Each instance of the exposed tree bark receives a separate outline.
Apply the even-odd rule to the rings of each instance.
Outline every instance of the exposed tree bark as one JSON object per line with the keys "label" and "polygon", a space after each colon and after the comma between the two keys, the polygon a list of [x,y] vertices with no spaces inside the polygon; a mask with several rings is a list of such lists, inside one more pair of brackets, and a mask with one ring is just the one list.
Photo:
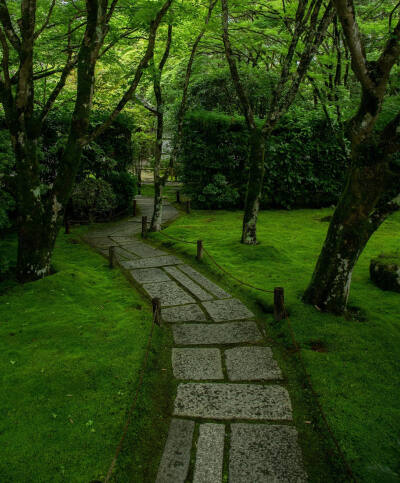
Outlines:
{"label": "exposed tree bark", "polygon": [[368,61],[355,17],[355,12],[352,0],[333,0],[351,56],[353,70],[362,88],[362,95],[358,111],[349,123],[349,133],[352,146],[351,163],[344,191],[336,208],[320,255],[309,286],[304,295],[304,300],[324,310],[339,314],[343,313],[347,307],[353,269],[369,238],[389,215],[400,208],[400,169],[391,162],[392,157],[400,148],[400,113],[379,133],[373,131],[380,113],[391,69],[400,56],[400,21],[396,26],[379,59],[374,62]]}
{"label": "exposed tree bark", "polygon": [[157,122],[156,137],[154,157],[154,202],[152,218],[150,228],[151,231],[160,231],[162,222],[163,204],[162,195],[164,186],[166,181],[166,177],[161,175],[162,150],[164,130],[164,111],[163,98],[161,84],[161,79],[164,66],[169,56],[172,39],[172,26],[169,24],[167,39],[164,53],[157,69],[154,65],[153,86],[156,100]]}
{"label": "exposed tree bark", "polygon": [[[249,165],[249,176],[246,193],[241,243],[253,245],[257,244],[257,236],[256,229],[265,167],[265,147],[272,132],[277,123],[288,110],[294,101],[300,86],[306,74],[312,59],[323,40],[328,27],[334,17],[334,12],[330,2],[319,19],[322,0],[299,0],[290,42],[286,56],[282,60],[280,77],[274,89],[266,120],[262,128],[258,128],[255,122],[253,110],[240,78],[229,36],[229,23],[228,0],[222,0],[222,35],[226,58],[230,69],[231,75],[246,121],[250,136]],[[296,50],[301,39],[304,46],[295,70],[291,75],[290,71],[295,61],[297,61]]]}

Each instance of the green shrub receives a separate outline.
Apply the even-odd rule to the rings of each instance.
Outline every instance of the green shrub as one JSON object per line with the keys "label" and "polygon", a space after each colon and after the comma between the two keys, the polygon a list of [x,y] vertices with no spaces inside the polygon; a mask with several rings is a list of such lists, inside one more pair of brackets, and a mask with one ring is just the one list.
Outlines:
{"label": "green shrub", "polygon": [[137,181],[135,177],[130,174],[126,172],[122,171],[123,172],[113,172],[107,179],[111,186],[113,191],[116,196],[116,206],[117,211],[122,211],[128,209],[132,204],[133,199],[137,192]]}
{"label": "green shrub", "polygon": [[[335,137],[327,126],[325,120],[296,113],[296,118],[287,115],[274,132],[266,148],[265,161],[265,176],[262,203],[262,207],[321,207],[336,203],[342,189],[347,161]],[[229,207],[234,208],[242,206],[245,196],[248,173],[248,132],[243,118],[238,116],[227,116],[216,112],[200,111],[193,111],[187,114],[185,120],[180,161],[181,165],[181,175],[187,193],[198,207],[209,208]],[[225,188],[220,202],[213,186],[216,175],[223,175]],[[228,201],[227,191],[238,194]],[[258,120],[260,127],[263,121]]]}
{"label": "green shrub", "polygon": [[101,179],[97,179],[93,177],[89,177],[76,185],[71,196],[73,217],[82,220],[89,220],[93,221],[97,219],[102,219],[112,214],[117,206],[117,198],[112,189],[111,184]]}

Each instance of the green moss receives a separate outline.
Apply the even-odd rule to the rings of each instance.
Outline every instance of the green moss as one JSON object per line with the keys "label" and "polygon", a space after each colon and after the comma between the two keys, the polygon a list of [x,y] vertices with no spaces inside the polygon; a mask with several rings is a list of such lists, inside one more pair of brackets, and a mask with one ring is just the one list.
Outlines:
{"label": "green moss", "polygon": [[373,260],[382,263],[386,265],[395,265],[400,266],[400,253],[398,252],[396,252],[391,253],[385,253],[381,254],[376,258]]}
{"label": "green moss", "polygon": [[[39,281],[21,286],[8,284],[8,289],[0,298],[0,372],[2,376],[0,396],[0,445],[2,449],[0,472],[2,481],[46,481],[59,482],[103,480],[116,450],[138,382],[152,321],[149,305],[130,285],[118,270],[109,270],[106,260],[78,241],[79,230],[74,230],[72,235],[59,237],[54,255],[55,274]],[[164,346],[171,344],[167,331],[156,328],[147,371],[137,407],[115,471],[117,481],[153,481],[167,428],[173,392],[169,362]],[[9,252],[15,245],[10,238],[2,247]]]}
{"label": "green moss", "polygon": [[[400,214],[392,215],[371,239],[354,271],[349,305],[363,313],[363,323],[323,313],[301,302],[301,297],[308,284],[329,225],[320,222],[321,218],[332,214],[332,209],[316,210],[278,211],[261,212],[258,224],[259,246],[240,245],[242,212],[212,211],[195,212],[180,218],[166,230],[169,235],[193,241],[202,238],[205,247],[225,269],[246,282],[265,289],[281,286],[285,287],[286,303],[296,338],[300,342],[307,369],[333,432],[359,480],[367,482],[386,481],[400,481],[399,451],[400,417],[400,370],[399,347],[400,343],[399,294],[381,291],[369,280],[369,261],[383,251],[395,252],[398,247],[398,235],[400,228]],[[307,387],[297,356],[293,353],[287,323],[273,324],[272,315],[268,312],[273,296],[240,286],[223,274],[205,257],[202,263],[195,262],[196,246],[173,242],[158,234],[152,234],[151,238],[186,257],[187,261],[206,273],[252,307],[266,326],[277,357],[284,370],[293,404],[295,421],[298,428],[311,481],[335,481],[348,480],[329,436],[316,408],[314,399]]]}

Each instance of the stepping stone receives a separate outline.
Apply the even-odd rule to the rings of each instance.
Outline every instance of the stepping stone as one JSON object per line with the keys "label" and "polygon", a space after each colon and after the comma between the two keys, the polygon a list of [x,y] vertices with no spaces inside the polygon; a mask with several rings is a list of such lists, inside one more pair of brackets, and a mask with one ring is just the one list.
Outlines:
{"label": "stepping stone", "polygon": [[160,256],[158,257],[151,257],[122,263],[123,267],[127,269],[146,268],[161,267],[171,265],[176,265],[181,261],[177,257],[171,256]]}
{"label": "stepping stone", "polygon": [[190,348],[174,348],[172,351],[172,364],[174,376],[178,379],[191,380],[223,379],[221,356],[220,349]]}
{"label": "stepping stone", "polygon": [[152,283],[157,282],[170,281],[170,279],[165,272],[158,268],[147,268],[143,269],[130,270],[130,273],[135,280],[139,283]]}
{"label": "stepping stone", "polygon": [[221,483],[222,479],[223,462],[225,427],[223,424],[206,423],[199,426],[199,436],[197,445],[196,460],[194,474],[193,483]]}
{"label": "stepping stone", "polygon": [[114,248],[114,251],[115,255],[119,261],[125,261],[134,259],[138,259],[139,258],[135,255],[125,250],[118,246]]}
{"label": "stepping stone", "polygon": [[213,294],[217,298],[230,298],[231,296],[217,285],[208,279],[188,265],[184,264],[179,265],[179,269],[189,276],[200,285]]}
{"label": "stepping stone", "polygon": [[202,303],[213,320],[217,322],[222,321],[253,318],[254,314],[241,302],[237,299],[228,299],[224,300],[219,300],[206,302]]}
{"label": "stepping stone", "polygon": [[131,243],[119,243],[119,245],[130,252],[134,253],[137,256],[142,258],[155,257],[166,255],[166,253],[139,242],[140,243],[135,243],[129,242]]}
{"label": "stepping stone", "polygon": [[195,302],[195,300],[186,292],[173,281],[171,280],[166,282],[154,283],[146,283],[142,285],[144,289],[149,295],[151,299],[156,297],[160,299],[162,307],[168,306],[172,306],[188,304]]}
{"label": "stepping stone", "polygon": [[233,423],[231,427],[231,441],[229,461],[229,483],[238,483],[293,482],[299,483],[307,481],[307,476],[303,468],[301,452],[297,440],[297,432],[295,428],[288,426]]}
{"label": "stepping stone", "polygon": [[236,347],[225,351],[225,361],[229,379],[233,381],[258,380],[274,380],[281,379],[282,375],[277,363],[273,357],[271,348],[267,347]]}
{"label": "stepping stone", "polygon": [[238,419],[261,420],[283,420],[288,421],[292,420],[290,399],[286,389],[280,386],[270,385],[215,383],[181,383],[178,387],[174,410],[174,415],[210,419]]}
{"label": "stepping stone", "polygon": [[255,322],[253,321],[239,321],[241,322],[222,323],[217,325],[211,324],[185,324],[173,326],[173,334],[175,343],[181,345],[215,345],[222,344],[253,343],[262,341],[262,336]]}
{"label": "stepping stone", "polygon": [[191,304],[180,307],[174,307],[166,308],[162,309],[162,319],[166,322],[201,322],[206,320],[205,315],[197,304]]}
{"label": "stepping stone", "polygon": [[156,480],[156,483],[184,483],[187,476],[189,466],[192,443],[194,428],[194,421],[176,419],[172,419],[169,430],[168,436],[160,464]]}
{"label": "stepping stone", "polygon": [[168,273],[185,287],[189,291],[195,296],[202,301],[208,300],[212,300],[213,296],[208,293],[204,290],[192,280],[180,271],[174,266],[166,267],[163,269]]}

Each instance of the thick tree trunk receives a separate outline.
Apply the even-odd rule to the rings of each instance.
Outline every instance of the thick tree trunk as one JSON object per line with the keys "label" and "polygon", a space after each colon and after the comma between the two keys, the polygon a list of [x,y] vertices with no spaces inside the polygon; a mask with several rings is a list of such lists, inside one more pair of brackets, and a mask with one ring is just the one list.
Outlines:
{"label": "thick tree trunk", "polygon": [[261,131],[256,128],[250,132],[250,140],[249,163],[250,168],[246,196],[244,217],[243,222],[241,243],[252,245],[257,244],[256,229],[261,197],[264,174],[265,139]]}
{"label": "thick tree trunk", "polygon": [[151,231],[156,231],[156,232],[161,230],[162,219],[163,205],[162,192],[163,184],[160,179],[156,179],[154,186],[154,205],[152,218],[151,223]]}
{"label": "thick tree trunk", "polygon": [[384,162],[374,166],[360,166],[353,168],[349,175],[345,189],[333,216],[323,248],[320,255],[310,284],[304,295],[304,301],[314,305],[325,311],[340,314],[345,312],[349,295],[353,268],[371,236],[384,220],[386,216],[374,218],[375,209],[385,189],[387,166]]}

